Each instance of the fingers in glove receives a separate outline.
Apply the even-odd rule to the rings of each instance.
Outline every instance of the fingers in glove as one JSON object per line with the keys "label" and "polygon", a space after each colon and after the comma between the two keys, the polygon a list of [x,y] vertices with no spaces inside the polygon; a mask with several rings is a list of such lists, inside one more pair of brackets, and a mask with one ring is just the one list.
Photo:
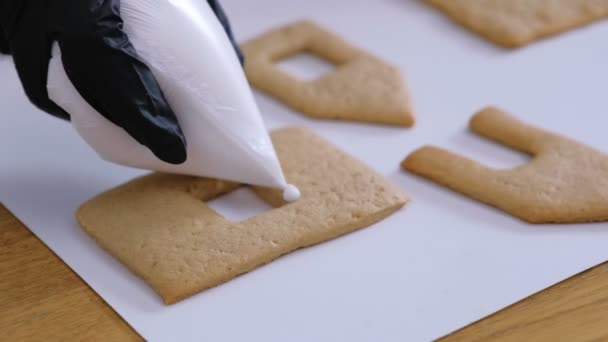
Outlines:
{"label": "fingers in glove", "polygon": [[97,22],[104,27],[96,27],[93,31],[61,36],[58,40],[62,53],[62,60],[68,77],[85,100],[107,119],[126,130],[133,138],[150,149],[159,159],[172,164],[180,164],[186,160],[186,142],[176,117],[166,100],[150,69],[138,58],[134,49],[121,27],[122,23],[118,15],[105,12],[103,21]]}
{"label": "fingers in glove", "polygon": [[40,9],[32,7],[31,2],[27,2],[27,6],[33,8],[28,8],[24,11],[21,19],[18,24],[14,27],[11,50],[16,68],[18,74],[27,96],[32,103],[43,111],[55,116],[66,120],[70,119],[70,115],[48,98],[47,86],[47,78],[49,61],[51,54],[52,41],[40,27],[38,23],[44,21],[44,12]]}
{"label": "fingers in glove", "polygon": [[207,0],[209,5],[222,25],[231,42],[239,60],[243,66],[244,61],[244,57],[242,52],[237,42],[236,41],[231,28],[228,18],[218,0]]}
{"label": "fingers in glove", "polygon": [[10,52],[8,40],[4,32],[3,31],[1,24],[0,27],[0,53],[3,54],[10,54]]}

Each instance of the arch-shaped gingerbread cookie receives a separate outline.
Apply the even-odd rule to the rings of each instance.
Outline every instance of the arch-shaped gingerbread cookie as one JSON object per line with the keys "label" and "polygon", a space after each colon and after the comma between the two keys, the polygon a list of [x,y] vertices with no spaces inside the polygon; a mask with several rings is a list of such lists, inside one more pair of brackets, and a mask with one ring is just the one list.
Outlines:
{"label": "arch-shaped gingerbread cookie", "polygon": [[532,155],[532,160],[526,164],[509,170],[499,170],[488,167],[477,162],[436,147],[424,147],[410,154],[401,164],[404,169],[443,185],[463,194],[495,207],[531,223],[570,223],[608,220],[608,155],[593,148],[567,138],[526,124],[495,108],[486,108],[473,116],[469,126],[474,132],[505,145]]}
{"label": "arch-shaped gingerbread cookie", "polygon": [[354,159],[308,130],[294,128],[277,131],[271,135],[287,179],[299,187],[302,193],[301,200],[287,204],[283,203],[281,191],[253,188],[261,197],[277,208],[240,222],[229,222],[203,203],[240,185],[217,180],[156,173],[139,178],[101,194],[82,205],[77,212],[78,222],[100,245],[148,283],[169,305],[211,287],[218,285],[297,249],[325,241],[367,226],[386,217],[406,203],[409,199],[383,177],[362,163]]}
{"label": "arch-shaped gingerbread cookie", "polygon": [[[354,47],[341,38],[310,21],[299,21],[264,34],[243,44],[242,49],[245,56],[245,71],[251,84],[296,110],[315,118],[348,120],[382,124],[412,126],[414,122],[409,93],[406,87],[400,70],[384,62],[372,55]],[[282,59],[305,51],[313,53],[336,65],[335,71],[311,81],[300,80],[279,69],[275,63]]]}

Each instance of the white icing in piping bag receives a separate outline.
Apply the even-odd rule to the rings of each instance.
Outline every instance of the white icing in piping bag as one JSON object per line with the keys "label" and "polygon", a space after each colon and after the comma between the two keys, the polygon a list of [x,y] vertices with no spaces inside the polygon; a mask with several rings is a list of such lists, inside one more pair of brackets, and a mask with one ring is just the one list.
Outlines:
{"label": "white icing in piping bag", "polygon": [[68,78],[61,62],[61,52],[57,44],[53,47],[53,56],[50,62],[47,86],[50,98],[71,115],[73,125],[86,142],[104,159],[119,164],[142,169],[222,179],[248,184],[282,189],[285,201],[296,201],[301,195],[295,186],[287,184],[273,146],[239,61],[227,35],[206,1],[196,0],[121,0],[121,13],[125,30],[138,53],[151,69],[177,117],[186,138],[188,158],[185,163],[178,165],[169,164],[160,160],[146,147],[138,143],[121,128],[113,124],[98,113],[81,97]]}

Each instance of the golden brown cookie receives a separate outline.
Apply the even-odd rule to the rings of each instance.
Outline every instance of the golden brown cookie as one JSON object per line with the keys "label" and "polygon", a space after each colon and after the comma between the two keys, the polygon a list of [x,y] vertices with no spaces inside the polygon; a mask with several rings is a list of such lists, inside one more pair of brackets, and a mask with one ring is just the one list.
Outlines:
{"label": "golden brown cookie", "polygon": [[533,156],[530,162],[514,169],[504,170],[493,169],[474,161],[435,147],[423,147],[410,155],[401,163],[404,169],[429,179],[463,194],[495,207],[531,223],[567,223],[601,221],[608,220],[608,155],[573,140],[526,124],[495,108],[486,108],[473,116],[469,127],[476,133]]}
{"label": "golden brown cookie", "polygon": [[[245,71],[251,84],[296,110],[315,118],[349,120],[394,125],[412,126],[414,121],[409,94],[399,69],[384,62],[372,55],[354,47],[336,35],[309,21],[300,21],[269,32],[242,45],[245,58]],[[275,63],[280,60],[302,52],[313,53],[336,65],[335,71],[312,81],[299,80],[278,68]]]}
{"label": "golden brown cookie", "polygon": [[410,200],[383,177],[308,130],[294,128],[277,131],[271,135],[287,179],[302,191],[302,199],[290,204],[283,203],[281,191],[259,188],[253,188],[264,200],[277,208],[240,222],[229,222],[207,206],[204,202],[236,188],[240,185],[217,180],[155,173],[131,181],[99,195],[82,205],[77,212],[77,218],[82,227],[105,249],[151,286],[167,304],[171,304],[211,287],[218,285],[297,249],[317,244],[370,225],[386,217]]}
{"label": "golden brown cookie", "polygon": [[608,16],[608,0],[425,0],[444,12],[456,22],[500,45],[507,47],[519,47],[541,38],[579,27]]}

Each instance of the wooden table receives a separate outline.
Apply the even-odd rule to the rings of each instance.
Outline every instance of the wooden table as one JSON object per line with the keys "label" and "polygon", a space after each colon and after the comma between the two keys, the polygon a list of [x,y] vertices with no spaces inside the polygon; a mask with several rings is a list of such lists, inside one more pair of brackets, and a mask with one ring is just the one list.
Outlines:
{"label": "wooden table", "polygon": [[[141,341],[141,337],[124,321],[90,288],[23,225],[0,205],[0,341],[69,341],[73,340],[96,341]],[[446,337],[441,341],[558,341],[608,341],[608,262],[567,280]]]}

